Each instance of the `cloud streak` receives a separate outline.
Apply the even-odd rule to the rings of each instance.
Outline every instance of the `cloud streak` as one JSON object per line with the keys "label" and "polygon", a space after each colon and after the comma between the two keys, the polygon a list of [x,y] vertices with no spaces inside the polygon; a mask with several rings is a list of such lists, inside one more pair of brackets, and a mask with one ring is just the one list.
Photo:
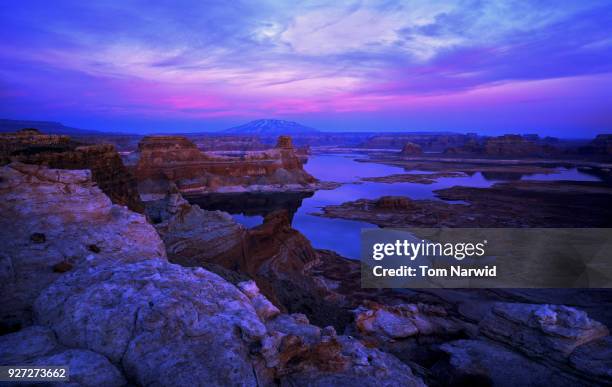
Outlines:
{"label": "cloud streak", "polygon": [[[385,129],[385,116],[399,116],[387,130],[410,129],[411,122],[421,122],[424,117],[415,106],[442,113],[454,106],[463,106],[467,112],[458,121],[479,124],[488,117],[482,106],[501,111],[523,111],[522,115],[491,124],[501,129],[542,122],[535,114],[558,111],[563,105],[575,112],[564,125],[550,124],[550,130],[594,125],[584,115],[597,114],[597,125],[612,125],[612,116],[600,113],[609,103],[612,93],[596,85],[608,82],[612,73],[612,5],[605,1],[577,2],[573,4],[553,2],[475,1],[310,2],[295,6],[278,2],[154,2],[56,2],[28,1],[0,6],[0,115],[17,118],[47,117],[87,124],[87,117],[104,117],[119,126],[123,120],[149,122],[156,119],[213,122],[220,117],[237,123],[245,119],[276,116],[295,117],[325,123],[325,117],[379,114],[382,124],[375,129]],[[433,128],[453,129],[455,120],[431,119]],[[534,92],[542,109],[520,109]],[[575,83],[588,88],[578,93],[592,105],[575,104]],[[357,125],[354,129],[374,129]]]}

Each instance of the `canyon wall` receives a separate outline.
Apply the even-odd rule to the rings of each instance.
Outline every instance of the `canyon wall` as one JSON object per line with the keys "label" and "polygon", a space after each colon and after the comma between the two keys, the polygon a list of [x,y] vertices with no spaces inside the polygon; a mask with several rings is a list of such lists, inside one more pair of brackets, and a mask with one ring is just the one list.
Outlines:
{"label": "canyon wall", "polygon": [[108,195],[113,203],[127,206],[134,211],[143,213],[144,208],[137,191],[136,181],[123,164],[121,159],[114,146],[109,144],[82,145],[74,141],[69,137],[62,135],[50,135],[42,134],[36,130],[25,130],[15,133],[0,133],[0,165],[6,164],[12,161],[16,161],[28,164],[43,165],[59,169],[91,169],[93,179],[104,193]]}
{"label": "canyon wall", "polygon": [[296,154],[289,137],[283,136],[279,137],[276,147],[262,151],[246,151],[235,157],[208,154],[199,150],[196,145],[185,137],[177,136],[148,136],[140,142],[138,150],[138,161],[134,168],[141,194],[165,194],[169,183],[174,183],[182,193],[204,193],[226,191],[271,191],[278,190],[291,191],[312,190],[315,179],[303,170],[301,158]]}

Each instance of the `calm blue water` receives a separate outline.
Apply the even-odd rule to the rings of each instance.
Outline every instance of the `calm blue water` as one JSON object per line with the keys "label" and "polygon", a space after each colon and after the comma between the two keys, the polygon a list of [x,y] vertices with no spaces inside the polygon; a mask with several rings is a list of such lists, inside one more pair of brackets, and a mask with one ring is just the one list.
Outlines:
{"label": "calm blue water", "polygon": [[[362,177],[375,177],[401,173],[431,173],[424,171],[406,171],[400,167],[358,162],[354,158],[363,158],[363,155],[351,154],[322,154],[311,156],[304,168],[312,175],[320,180],[347,183],[333,190],[319,190],[311,197],[305,198],[294,216],[292,225],[309,239],[315,248],[328,249],[333,250],[348,258],[359,259],[360,251],[360,229],[365,228],[373,228],[378,226],[365,222],[325,218],[311,215],[327,205],[338,204],[359,199],[374,199],[387,195],[407,196],[414,199],[430,199],[439,200],[434,195],[433,191],[458,185],[476,187],[487,187],[504,180],[487,179],[480,173],[464,177],[441,178],[434,184],[400,183],[389,184],[372,182],[361,182]],[[561,169],[558,174],[539,174],[522,177],[531,180],[579,180],[594,181],[599,179],[573,169]],[[234,216],[236,220],[248,227],[256,226],[263,221],[262,216],[249,216],[239,214]]]}

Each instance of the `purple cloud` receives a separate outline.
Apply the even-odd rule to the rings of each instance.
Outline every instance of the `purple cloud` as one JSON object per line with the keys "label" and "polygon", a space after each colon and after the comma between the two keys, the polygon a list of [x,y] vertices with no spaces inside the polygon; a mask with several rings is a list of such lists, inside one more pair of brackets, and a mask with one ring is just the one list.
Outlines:
{"label": "purple cloud", "polygon": [[137,130],[156,128],[164,130],[216,129],[258,117],[296,118],[326,130],[420,130],[425,126],[432,130],[526,131],[535,129],[568,136],[609,130],[612,120],[610,109],[612,62],[612,5],[605,1],[566,3],[551,2],[471,1],[434,2],[417,0],[408,2],[304,4],[292,7],[276,2],[233,2],[229,3],[179,2],[55,2],[29,1],[0,5],[0,115],[9,118],[53,119],[92,129]]}

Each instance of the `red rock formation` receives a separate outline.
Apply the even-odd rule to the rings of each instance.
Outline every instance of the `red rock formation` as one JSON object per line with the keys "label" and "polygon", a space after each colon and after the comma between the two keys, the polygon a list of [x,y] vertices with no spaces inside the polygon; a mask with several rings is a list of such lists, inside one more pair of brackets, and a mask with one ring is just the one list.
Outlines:
{"label": "red rock formation", "polygon": [[535,143],[519,135],[502,135],[504,136],[490,138],[485,141],[484,148],[485,154],[492,156],[520,156],[537,155],[542,153],[542,148]]}
{"label": "red rock formation", "polygon": [[524,136],[508,134],[502,136],[487,138],[482,144],[474,139],[467,142],[462,146],[458,147],[450,147],[444,150],[444,154],[457,155],[472,155],[502,157],[516,157],[539,156],[543,156],[560,152],[557,148],[547,143],[536,142],[529,136]]}
{"label": "red rock formation", "polygon": [[410,198],[398,196],[386,196],[379,198],[375,203],[375,207],[386,210],[409,210],[415,208],[416,206],[410,199]]}
{"label": "red rock formation", "polygon": [[419,155],[423,154],[421,146],[411,142],[407,142],[403,147],[400,153],[405,156],[410,156]]}
{"label": "red rock formation", "polygon": [[30,129],[14,133],[0,134],[0,158],[5,164],[11,161],[17,161],[28,164],[44,165],[55,169],[88,169],[92,171],[92,178],[104,193],[108,195],[113,203],[128,206],[131,210],[142,213],[144,208],[136,188],[136,181],[123,164],[121,159],[113,145],[106,144],[88,145],[80,145],[71,140],[69,136],[57,135],[45,135],[35,130]]}
{"label": "red rock formation", "polygon": [[195,144],[184,137],[176,136],[151,136],[143,139],[139,145],[139,159],[134,171],[140,183],[141,193],[163,193],[166,189],[168,181],[175,183],[181,192],[213,192],[225,189],[244,191],[249,189],[262,190],[273,190],[278,189],[295,190],[306,189],[316,180],[302,169],[302,163],[293,148],[289,137],[280,137],[277,148],[255,152],[246,152],[239,157],[212,156],[200,151]]}
{"label": "red rock formation", "polygon": [[259,137],[253,136],[244,136],[208,135],[206,136],[191,136],[189,137],[197,146],[201,151],[248,151],[263,150],[268,147],[260,141]]}
{"label": "red rock formation", "polygon": [[407,142],[411,142],[420,146],[425,150],[436,151],[440,151],[450,147],[459,147],[465,144],[474,135],[440,133],[440,134],[413,133],[411,134],[389,134],[373,136],[361,144],[361,147],[373,149],[402,149]]}

